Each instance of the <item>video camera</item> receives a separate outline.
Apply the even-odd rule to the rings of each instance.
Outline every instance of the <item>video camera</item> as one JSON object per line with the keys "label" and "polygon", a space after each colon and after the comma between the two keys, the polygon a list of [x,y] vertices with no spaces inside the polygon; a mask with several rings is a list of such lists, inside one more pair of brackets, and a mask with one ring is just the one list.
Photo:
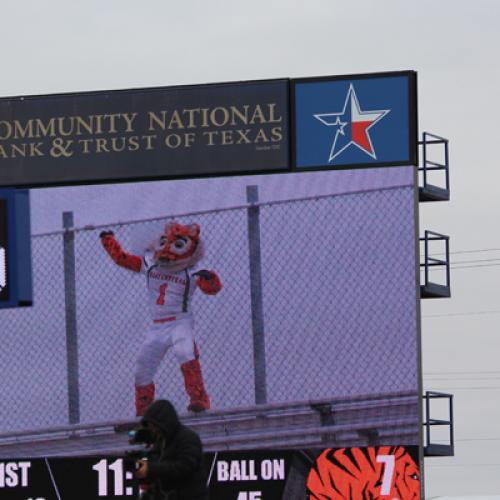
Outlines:
{"label": "video camera", "polygon": [[150,448],[155,442],[155,436],[149,427],[142,426],[134,430],[129,431],[128,435],[129,437],[129,444],[133,445],[138,444],[142,444],[146,446],[142,449],[136,449],[127,451],[124,456],[124,465],[125,471],[133,472],[139,468],[137,462],[140,460],[150,460],[152,457],[152,452]]}

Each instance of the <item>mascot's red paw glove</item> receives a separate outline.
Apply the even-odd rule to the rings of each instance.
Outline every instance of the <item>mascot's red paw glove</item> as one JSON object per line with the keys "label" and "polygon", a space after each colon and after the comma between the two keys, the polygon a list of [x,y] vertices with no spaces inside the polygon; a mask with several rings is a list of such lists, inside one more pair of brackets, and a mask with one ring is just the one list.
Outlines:
{"label": "mascot's red paw glove", "polygon": [[119,243],[115,238],[113,231],[102,231],[99,235],[102,245],[108,254],[116,264],[135,272],[140,272],[142,263],[142,259],[138,256],[130,254],[124,251]]}
{"label": "mascot's red paw glove", "polygon": [[222,288],[222,284],[219,277],[214,271],[208,270],[201,270],[193,274],[193,276],[197,276],[198,278],[196,282],[198,286],[205,294],[214,295],[218,293]]}
{"label": "mascot's red paw glove", "polygon": [[99,237],[103,246],[108,252],[108,253],[112,250],[115,245],[116,240],[115,239],[113,231],[102,231],[99,235]]}
{"label": "mascot's red paw glove", "polygon": [[99,234],[99,238],[103,239],[109,236],[114,236],[114,235],[113,231],[103,231]]}

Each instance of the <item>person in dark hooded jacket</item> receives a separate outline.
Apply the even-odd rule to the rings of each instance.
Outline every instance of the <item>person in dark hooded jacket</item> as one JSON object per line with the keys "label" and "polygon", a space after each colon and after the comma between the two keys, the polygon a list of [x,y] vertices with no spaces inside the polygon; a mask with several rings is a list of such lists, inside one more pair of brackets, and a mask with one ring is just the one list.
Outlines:
{"label": "person in dark hooded jacket", "polygon": [[209,498],[204,467],[201,441],[198,435],[192,430],[181,424],[174,406],[168,400],[156,400],[146,411],[141,421],[142,425],[149,428],[155,436],[155,442],[151,451],[151,458],[147,461],[139,461],[139,468],[136,472],[136,477],[147,482],[150,485],[146,493],[142,498],[154,500],[208,500]]}

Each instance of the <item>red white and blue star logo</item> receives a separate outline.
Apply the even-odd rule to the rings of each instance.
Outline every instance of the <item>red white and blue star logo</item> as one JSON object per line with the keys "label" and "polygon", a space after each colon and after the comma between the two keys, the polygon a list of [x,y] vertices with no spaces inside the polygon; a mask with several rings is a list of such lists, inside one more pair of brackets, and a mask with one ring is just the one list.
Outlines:
{"label": "red white and blue star logo", "polygon": [[374,159],[377,159],[376,152],[370,136],[370,130],[391,111],[390,109],[380,110],[362,110],[353,85],[351,83],[345,99],[342,111],[329,113],[313,114],[315,118],[325,125],[332,128],[334,135],[328,160],[329,163],[333,163],[336,158],[349,148],[356,147]]}
{"label": "red white and blue star logo", "polygon": [[292,90],[294,125],[294,167],[298,169],[313,168],[317,167],[330,169],[359,168],[370,166],[387,166],[415,164],[417,148],[416,105],[416,75],[412,72],[397,72],[397,73],[324,78],[298,80],[293,85]]}

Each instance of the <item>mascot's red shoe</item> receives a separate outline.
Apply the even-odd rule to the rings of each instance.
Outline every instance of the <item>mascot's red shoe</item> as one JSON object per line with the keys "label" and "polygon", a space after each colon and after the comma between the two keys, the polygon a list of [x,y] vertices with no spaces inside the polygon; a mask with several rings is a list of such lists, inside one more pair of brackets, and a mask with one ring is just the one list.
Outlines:
{"label": "mascot's red shoe", "polygon": [[152,403],[154,401],[155,391],[155,387],[154,382],[146,385],[140,386],[135,385],[135,398],[136,416],[144,416],[147,409]]}
{"label": "mascot's red shoe", "polygon": [[190,398],[190,403],[188,406],[188,411],[197,412],[201,412],[210,409],[210,401],[205,389],[201,371],[201,367],[198,359],[194,359],[181,365],[181,370],[184,377],[185,387],[187,393]]}

